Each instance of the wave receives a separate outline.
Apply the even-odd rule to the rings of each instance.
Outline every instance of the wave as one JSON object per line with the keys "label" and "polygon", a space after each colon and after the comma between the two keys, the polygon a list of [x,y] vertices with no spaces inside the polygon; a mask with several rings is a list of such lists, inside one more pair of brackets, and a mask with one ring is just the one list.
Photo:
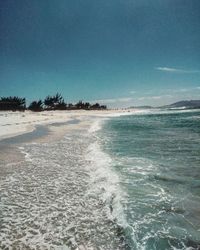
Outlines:
{"label": "wave", "polygon": [[8,178],[0,182],[3,187],[2,194],[3,198],[0,202],[2,218],[0,214],[2,225],[0,228],[0,248],[11,246],[21,247],[20,249],[30,248],[45,249],[43,248],[62,249],[101,249],[118,250],[125,249],[124,232],[127,227],[126,221],[121,200],[124,194],[119,184],[121,179],[113,169],[113,161],[109,155],[102,151],[100,142],[97,135],[103,123],[98,119],[91,125],[92,129],[88,132],[76,131],[65,136],[59,141],[48,143],[29,143],[21,145],[19,148],[24,155],[24,160]]}
{"label": "wave", "polygon": [[103,122],[105,119],[103,120],[104,119],[100,119],[102,120],[98,119],[94,121],[88,130],[89,133],[94,133],[98,131],[99,130],[101,130]]}
{"label": "wave", "polygon": [[[61,141],[49,143],[24,144],[19,148],[25,157],[25,161],[8,180],[4,181],[2,205],[7,204],[2,209],[3,236],[0,240],[6,247],[8,240],[13,240],[19,237],[15,244],[25,244],[29,247],[60,249],[100,249],[118,250],[126,249],[165,249],[162,247],[167,245],[166,249],[197,249],[199,237],[190,237],[188,232],[193,232],[187,224],[184,217],[187,210],[172,192],[183,185],[174,185],[175,181],[173,176],[166,174],[156,161],[145,158],[147,155],[138,156],[128,155],[125,150],[127,145],[119,143],[125,155],[115,154],[107,150],[103,143],[112,142],[114,132],[118,140],[121,135],[104,125],[109,118],[102,119],[95,118],[87,132],[79,131],[66,134]],[[191,182],[196,188],[198,193],[199,181]],[[110,129],[108,138],[104,128]],[[199,202],[193,203],[192,207],[198,207]],[[18,229],[18,225],[25,226]],[[196,221],[198,216],[193,216]],[[15,206],[11,202],[15,200]],[[11,223],[9,225],[7,218]],[[190,201],[187,206],[191,205]]]}
{"label": "wave", "polygon": [[122,225],[126,225],[126,221],[124,217],[122,205],[120,203],[121,197],[123,196],[123,192],[119,186],[120,181],[119,180],[119,176],[112,170],[113,160],[109,156],[109,155],[103,152],[98,142],[94,142],[89,145],[86,156],[86,160],[88,163],[88,168],[90,175],[90,188],[88,193],[91,194],[99,195],[103,203],[107,205],[108,209],[107,214],[112,220],[117,220]]}
{"label": "wave", "polygon": [[[116,171],[115,167],[117,163],[108,153],[103,150],[102,141],[102,136],[99,136],[99,131],[102,129],[104,122],[100,121],[96,121],[95,123],[91,125],[93,134],[95,139],[90,144],[87,149],[86,157],[87,167],[89,171],[90,177],[90,187],[87,194],[89,196],[93,196],[100,200],[104,206],[106,212],[106,216],[116,225],[117,231],[115,232],[116,236],[122,239],[122,243],[123,249],[134,249],[139,249],[137,246],[137,241],[133,229],[129,224],[126,217],[125,210],[127,209],[125,204],[127,203],[127,194],[125,190],[121,185],[122,181],[120,175],[120,173]],[[93,129],[94,128],[99,128],[97,129]]]}

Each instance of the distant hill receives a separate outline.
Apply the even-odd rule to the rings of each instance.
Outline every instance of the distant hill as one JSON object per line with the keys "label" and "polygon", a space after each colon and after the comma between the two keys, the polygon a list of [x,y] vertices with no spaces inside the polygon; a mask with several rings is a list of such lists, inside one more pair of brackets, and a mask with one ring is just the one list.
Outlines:
{"label": "distant hill", "polygon": [[178,108],[179,109],[187,109],[200,108],[200,100],[182,100],[184,101],[180,101],[169,105],[162,106],[161,108],[165,108],[174,109]]}
{"label": "distant hill", "polygon": [[132,109],[130,108],[139,109],[153,109],[157,108],[172,109],[195,109],[200,108],[200,100],[185,100],[177,102],[167,105],[158,107],[146,106],[148,105],[142,106],[132,106],[128,108]]}

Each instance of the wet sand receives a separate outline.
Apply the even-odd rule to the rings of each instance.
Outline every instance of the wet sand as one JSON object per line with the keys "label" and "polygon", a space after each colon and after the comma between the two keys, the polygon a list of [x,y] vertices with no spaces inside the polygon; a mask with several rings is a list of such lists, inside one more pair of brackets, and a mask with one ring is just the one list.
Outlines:
{"label": "wet sand", "polygon": [[97,245],[105,245],[105,249],[118,249],[120,239],[114,237],[114,242],[112,237],[117,231],[117,225],[108,218],[106,214],[110,211],[106,203],[101,200],[101,192],[93,194],[94,190],[91,186],[93,180],[90,176],[93,162],[86,159],[88,145],[90,145],[95,138],[89,133],[95,129],[90,127],[97,121],[106,118],[93,115],[95,116],[75,116],[74,119],[70,119],[58,122],[53,121],[48,124],[43,124],[37,125],[34,131],[8,138],[0,141],[0,166],[1,174],[0,178],[1,194],[0,207],[1,205],[0,222],[0,248],[27,249],[99,249]]}
{"label": "wet sand", "polygon": [[90,120],[91,117],[106,117],[118,115],[124,115],[130,113],[127,111],[110,110],[100,111],[93,111],[78,110],[74,111],[53,111],[33,112],[29,111],[21,112],[8,112],[0,111],[0,140],[10,137],[13,137],[24,133],[31,132],[35,130],[36,126],[41,125],[46,125],[58,123],[63,123],[64,126],[67,121],[69,125],[77,125],[71,121],[82,120]]}

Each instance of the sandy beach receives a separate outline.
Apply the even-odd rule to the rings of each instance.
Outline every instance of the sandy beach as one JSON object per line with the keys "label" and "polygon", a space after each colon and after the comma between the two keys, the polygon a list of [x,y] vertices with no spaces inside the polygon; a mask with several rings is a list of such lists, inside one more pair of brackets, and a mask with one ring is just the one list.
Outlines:
{"label": "sandy beach", "polygon": [[[117,110],[95,111],[90,111],[78,110],[76,111],[53,111],[33,112],[29,111],[21,112],[0,112],[0,140],[11,137],[19,135],[25,133],[30,132],[34,130],[36,126],[41,125],[49,125],[55,123],[62,123],[69,122],[67,129],[75,127],[75,124],[70,124],[69,121],[76,120],[87,123],[87,122],[91,123],[90,118],[95,117],[103,118],[129,114],[134,111]],[[54,126],[51,130],[56,130]],[[61,129],[58,130],[61,131]]]}
{"label": "sandy beach", "polygon": [[[161,232],[161,238],[154,238],[158,249],[171,249],[171,246],[177,246],[181,249],[198,249],[199,243],[199,183],[199,110],[189,111],[108,110],[104,111],[82,111],[45,111],[40,113],[26,112],[0,112],[0,239],[0,249],[43,250],[116,250],[151,248],[152,235],[146,234],[146,230],[156,230],[152,234],[157,236],[157,231]],[[173,231],[177,224],[182,226],[180,231]],[[182,147],[190,152],[185,158],[185,152]],[[188,171],[192,165],[194,172]],[[191,233],[185,236],[185,230]]]}
{"label": "sandy beach", "polygon": [[[120,238],[113,239],[113,234],[117,234],[119,225],[115,223],[115,217],[110,212],[113,193],[117,187],[118,179],[107,167],[108,157],[101,151],[97,142],[95,132],[100,129],[101,122],[110,117],[130,114],[130,112],[120,111],[56,111],[39,113],[25,112],[0,112],[0,175],[1,197],[0,204],[1,208],[0,248],[23,249],[74,249],[78,250],[91,249],[98,249],[97,245],[104,245],[104,249],[118,249]],[[102,179],[108,181],[109,185],[104,183],[100,185]]]}

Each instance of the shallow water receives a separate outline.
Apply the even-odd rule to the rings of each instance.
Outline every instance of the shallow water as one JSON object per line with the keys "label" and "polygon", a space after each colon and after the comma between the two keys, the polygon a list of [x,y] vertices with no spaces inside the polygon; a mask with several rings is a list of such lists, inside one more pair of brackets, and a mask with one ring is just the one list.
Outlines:
{"label": "shallow water", "polygon": [[115,171],[118,175],[120,179],[120,186],[126,195],[122,200],[125,215],[128,225],[124,230],[128,244],[132,249],[200,249],[200,140],[200,111],[195,112],[159,114],[149,114],[134,116],[129,116],[116,118],[109,121],[104,125],[103,138],[104,149],[111,157],[115,166]]}
{"label": "shallow water", "polygon": [[49,133],[49,129],[45,126],[40,125],[36,126],[35,130],[32,131],[27,133],[22,134],[12,137],[1,140],[0,141],[0,146],[3,146],[17,144],[29,142],[33,140],[35,140],[43,136],[47,136]]}
{"label": "shallow water", "polygon": [[200,248],[200,157],[200,112],[179,113],[150,114],[115,117],[106,120],[95,118],[88,130],[71,131],[61,140],[45,143],[35,143],[27,140],[23,141],[18,140],[16,146],[25,157],[17,161],[0,162],[1,173],[0,178],[0,249],[90,249],[115,250],[119,249],[134,250],[196,249]]}
{"label": "shallow water", "polygon": [[[0,186],[1,191],[0,210],[0,249],[124,249],[124,239],[120,236],[119,227],[111,211],[112,195],[116,190],[118,182],[117,176],[110,170],[109,175],[104,171],[101,159],[107,157],[100,150],[99,146],[93,133],[85,131],[75,131],[66,136],[60,141],[49,143],[26,143],[19,146],[19,148],[26,158],[22,161],[1,166],[0,169],[7,168],[11,170],[4,174],[1,171]],[[109,178],[117,178],[109,184]]]}

